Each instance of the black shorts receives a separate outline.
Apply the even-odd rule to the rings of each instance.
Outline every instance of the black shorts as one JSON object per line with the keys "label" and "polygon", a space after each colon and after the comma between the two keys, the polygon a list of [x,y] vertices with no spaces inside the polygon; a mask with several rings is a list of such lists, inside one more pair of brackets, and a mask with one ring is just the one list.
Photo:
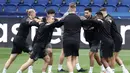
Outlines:
{"label": "black shorts", "polygon": [[114,44],[113,40],[109,39],[110,40],[102,41],[101,42],[101,46],[100,53],[101,57],[106,58],[112,57],[113,55]]}
{"label": "black shorts", "polygon": [[[30,57],[32,59],[35,61],[39,59],[37,58],[43,58],[47,55],[45,49],[46,46],[43,45],[45,44],[37,43],[35,44],[34,44],[32,53]],[[41,47],[41,45],[42,45],[42,46]]]}
{"label": "black shorts", "polygon": [[47,44],[46,48],[52,48],[52,46],[50,42],[49,44]]}
{"label": "black shorts", "polygon": [[96,41],[89,42],[90,51],[93,52],[98,52],[99,47],[100,45],[100,41],[96,40],[98,41],[94,40]]}
{"label": "black shorts", "polygon": [[13,41],[13,47],[11,53],[12,54],[21,54],[22,52],[22,51],[27,53],[31,52],[32,49],[29,48],[29,46],[26,41],[23,37],[16,36]]}
{"label": "black shorts", "polygon": [[65,57],[72,56],[79,56],[79,51],[80,43],[76,41],[73,41],[63,40],[63,49],[65,56]]}
{"label": "black shorts", "polygon": [[122,46],[122,38],[123,37],[119,36],[115,38],[114,41],[115,46],[114,51],[115,52],[119,52],[121,50]]}

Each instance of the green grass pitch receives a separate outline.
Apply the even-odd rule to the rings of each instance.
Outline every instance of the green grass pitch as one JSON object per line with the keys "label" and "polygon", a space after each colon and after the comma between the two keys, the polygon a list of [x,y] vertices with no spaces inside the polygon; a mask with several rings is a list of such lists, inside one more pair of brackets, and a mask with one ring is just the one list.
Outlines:
{"label": "green grass pitch", "polygon": [[[24,53],[20,55],[19,55],[12,65],[9,67],[11,68],[9,68],[7,73],[16,73],[16,72],[23,63],[26,62],[29,57],[29,55]],[[81,49],[80,51],[79,62],[82,68],[89,69],[89,59],[88,54],[89,50],[85,49]],[[11,50],[10,48],[0,48],[0,72],[2,72],[3,67],[5,62],[6,62],[9,57]],[[130,72],[130,50],[123,50],[120,52],[120,56],[124,62],[125,65]],[[58,63],[59,61],[59,57],[61,49],[53,49],[53,54],[54,60],[52,70],[53,68],[53,73],[58,73],[57,70]],[[34,67],[34,73],[41,73],[42,65],[43,67],[44,61],[40,59],[39,60],[35,62]],[[100,73],[100,68],[95,61],[94,72],[92,73]],[[116,64],[115,70],[116,72],[114,73],[122,73],[122,71],[121,67]],[[65,60],[63,65],[64,69],[67,69],[66,64],[66,60]],[[27,73],[27,70],[24,72],[22,73]],[[75,72],[76,73],[77,73],[76,69]],[[87,71],[86,73],[88,73]]]}

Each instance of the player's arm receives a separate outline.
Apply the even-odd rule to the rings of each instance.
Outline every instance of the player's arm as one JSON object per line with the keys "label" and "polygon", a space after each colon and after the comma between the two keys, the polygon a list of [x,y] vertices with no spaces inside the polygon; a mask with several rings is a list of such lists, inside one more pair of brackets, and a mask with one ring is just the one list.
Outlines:
{"label": "player's arm", "polygon": [[60,27],[64,24],[64,20],[59,20],[61,21],[57,21],[51,24],[50,25],[51,28]]}
{"label": "player's arm", "polygon": [[83,20],[82,22],[82,26],[89,26],[90,23],[94,25],[92,26],[99,26],[104,22],[100,19],[96,19],[98,20]]}
{"label": "player's arm", "polygon": [[64,14],[61,18],[55,18],[59,21],[62,20],[70,13],[68,11],[65,13]]}
{"label": "player's arm", "polygon": [[31,26],[35,26],[39,27],[39,22],[41,21],[37,21],[33,20],[31,21],[29,21],[29,25]]}

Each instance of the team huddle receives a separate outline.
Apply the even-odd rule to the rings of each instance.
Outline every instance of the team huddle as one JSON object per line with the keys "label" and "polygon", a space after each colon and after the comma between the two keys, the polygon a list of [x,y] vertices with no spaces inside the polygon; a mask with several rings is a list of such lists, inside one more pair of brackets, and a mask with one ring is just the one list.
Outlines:
{"label": "team huddle", "polygon": [[[74,69],[76,66],[77,71],[80,72],[84,72],[87,70],[82,68],[81,68],[79,63],[78,60],[78,56],[80,56],[79,52],[80,44],[80,35],[81,27],[83,27],[84,31],[84,36],[86,41],[89,42],[90,52],[89,51],[90,64],[90,68],[88,72],[89,73],[93,73],[94,63],[94,58],[98,64],[101,68],[101,72],[99,73],[115,73],[115,63],[117,63],[120,67],[121,65],[122,71],[124,73],[129,73],[120,57],[118,55],[121,49],[122,43],[122,38],[120,34],[117,29],[116,24],[113,19],[107,12],[106,8],[102,8],[94,15],[96,16],[92,16],[92,9],[90,8],[85,8],[84,11],[84,16],[78,16],[76,13],[76,4],[74,3],[70,3],[68,10],[61,18],[55,18],[55,10],[51,9],[47,11],[47,16],[45,17],[36,17],[36,13],[34,9],[28,9],[27,12],[28,16],[22,19],[18,32],[13,41],[13,46],[11,54],[4,67],[2,73],[7,73],[7,70],[18,55],[24,52],[28,53],[30,56],[28,60],[22,65],[16,73],[21,73],[27,69],[28,67],[28,73],[33,73],[33,63],[39,59],[40,58],[44,60],[45,62],[42,69],[42,73],[46,73],[48,67],[48,73],[52,73],[53,55],[52,51],[52,47],[50,43],[52,36],[53,30],[56,28],[61,28],[62,30],[62,37],[61,35],[62,43],[61,48],[62,48],[60,57],[60,61],[58,67],[58,72],[65,72],[74,73]],[[31,47],[27,44],[26,40],[30,30],[32,26],[34,26],[38,27],[36,34],[32,43]],[[63,69],[62,66],[64,58],[65,56],[66,58],[68,71]],[[100,48],[100,56],[98,55],[98,51]]]}

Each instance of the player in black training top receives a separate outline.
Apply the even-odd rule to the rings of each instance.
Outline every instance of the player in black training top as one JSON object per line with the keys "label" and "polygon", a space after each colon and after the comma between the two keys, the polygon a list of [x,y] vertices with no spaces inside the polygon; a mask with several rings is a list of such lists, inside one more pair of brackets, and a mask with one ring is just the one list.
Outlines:
{"label": "player in black training top", "polygon": [[111,30],[111,34],[114,41],[115,46],[114,51],[114,56],[113,57],[111,66],[114,72],[114,70],[115,60],[117,62],[119,66],[121,66],[123,73],[129,73],[125,66],[124,66],[123,62],[119,56],[118,55],[121,49],[122,45],[122,37],[118,30],[117,29],[116,23],[115,22],[112,16],[108,14],[106,8],[102,8],[99,10],[103,13],[104,19],[110,22],[112,26]]}
{"label": "player in black training top", "polygon": [[98,20],[87,20],[83,21],[83,24],[85,24],[85,22],[88,26],[89,24],[86,23],[91,23],[93,23],[91,24],[95,27],[98,27],[99,31],[99,36],[100,34],[99,38],[100,37],[99,39],[101,40],[101,60],[103,64],[106,69],[107,72],[109,73],[113,73],[112,69],[109,67],[108,59],[112,57],[113,56],[113,52],[114,44],[111,34],[111,24],[107,21],[103,19],[103,14],[101,12],[97,12],[96,15],[96,19]]}
{"label": "player in black training top", "polygon": [[[93,73],[94,63],[94,58],[96,60],[98,64],[101,68],[101,73],[104,73],[105,71],[105,69],[101,62],[100,58],[98,54],[99,44],[100,44],[99,35],[99,31],[97,27],[92,26],[92,24],[88,24],[90,25],[86,27],[87,26],[83,27],[84,31],[84,36],[87,42],[89,42],[90,51],[89,54],[90,64],[90,68],[88,72],[89,73]],[[88,20],[94,19],[94,17],[92,17],[92,9],[90,8],[85,8],[84,11],[84,17]]]}
{"label": "player in black training top", "polygon": [[[46,47],[46,52],[49,56],[50,57],[50,61],[48,67],[48,73],[51,73],[52,71],[53,58],[52,47],[51,43],[49,43]],[[47,12],[47,16],[45,17],[40,18],[42,22],[47,23],[48,17],[52,16],[50,17],[55,17],[55,12],[53,9],[49,9]],[[37,35],[35,35],[34,41],[35,43],[35,38],[36,40]],[[43,67],[42,71],[43,70],[42,72],[46,71]],[[40,58],[43,58],[41,53],[40,56],[41,54]],[[55,21],[58,21],[56,18],[55,19]],[[33,44],[32,43],[32,45],[33,45]]]}
{"label": "player in black training top", "polygon": [[[21,66],[21,68],[16,72],[18,73],[22,73],[26,68],[27,70],[27,67],[31,65],[39,58],[40,54],[42,53],[42,55],[43,58],[46,62],[47,63],[43,66],[47,65],[48,65],[50,61],[49,57],[45,52],[45,48],[46,48],[47,44],[49,44],[51,40],[53,31],[55,27],[59,27],[63,25],[63,21],[55,22],[54,23],[54,18],[52,17],[48,17],[48,21],[47,22],[49,23],[41,23],[39,29],[38,27],[37,37],[34,43],[33,50],[31,55],[27,62]],[[46,66],[45,70],[47,67],[48,66]],[[44,52],[43,54],[42,52]]]}
{"label": "player in black training top", "polygon": [[64,54],[67,59],[67,66],[69,70],[69,73],[73,73],[76,62],[77,58],[76,60],[77,56],[79,56],[79,52],[80,40],[80,33],[81,25],[81,21],[79,17],[79,16],[76,15],[76,4],[74,3],[70,3],[69,8],[69,13],[64,19],[64,27],[63,42],[63,48]]}
{"label": "player in black training top", "polygon": [[28,16],[22,19],[21,23],[19,27],[17,35],[15,36],[13,42],[13,46],[12,51],[10,57],[5,64],[4,68],[2,73],[6,73],[6,71],[10,66],[14,60],[15,60],[18,55],[22,53],[22,51],[28,53],[32,52],[31,51],[31,49],[29,49],[29,46],[26,41],[27,37],[32,26],[39,26],[39,25],[35,20],[36,13],[34,9],[29,9],[27,12]]}

